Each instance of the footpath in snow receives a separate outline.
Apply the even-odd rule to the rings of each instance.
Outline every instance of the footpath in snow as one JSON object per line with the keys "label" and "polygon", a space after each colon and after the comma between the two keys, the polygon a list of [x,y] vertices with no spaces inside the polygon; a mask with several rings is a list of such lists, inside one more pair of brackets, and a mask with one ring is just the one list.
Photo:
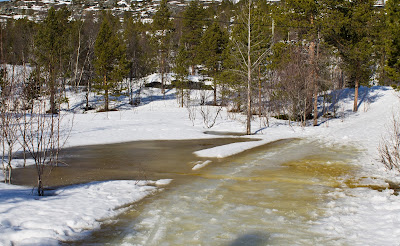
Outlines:
{"label": "footpath in snow", "polygon": [[[142,181],[128,180],[118,181],[96,182],[57,189],[51,196],[39,198],[32,194],[32,188],[0,184],[0,245],[56,245],[59,241],[73,239],[83,236],[91,230],[98,228],[101,222],[124,211],[123,205],[130,204],[156,192],[171,180],[151,181]],[[327,145],[350,146],[359,150],[360,155],[356,165],[360,166],[360,176],[366,176],[370,182],[384,183],[388,179],[393,181],[397,179],[396,174],[389,173],[379,164],[377,147],[381,138],[386,132],[385,124],[389,124],[392,116],[400,111],[399,99],[396,92],[388,87],[380,87],[366,88],[360,89],[360,103],[359,112],[352,113],[353,91],[349,89],[340,92],[337,110],[339,117],[332,119],[323,119],[317,127],[300,127],[295,123],[290,125],[285,121],[270,119],[269,128],[255,119],[252,124],[252,131],[257,133],[249,137],[259,141],[236,143],[199,151],[194,154],[203,157],[225,157],[276,140],[288,138],[309,138]],[[204,134],[206,130],[200,115],[178,106],[172,90],[167,94],[165,100],[156,100],[161,98],[157,89],[149,89],[144,92],[144,97],[155,99],[146,101],[139,107],[120,106],[119,111],[104,113],[81,113],[78,109],[83,98],[76,97],[70,100],[71,106],[77,113],[65,113],[65,122],[73,122],[73,127],[66,146],[76,146],[145,140],[196,139],[225,136]],[[341,188],[332,194],[332,201],[327,206],[327,215],[318,222],[315,230],[324,232],[327,236],[337,241],[338,245],[346,244],[355,245],[397,245],[400,240],[400,199],[389,189],[382,192],[365,188],[350,189]],[[221,111],[212,130],[218,132],[244,132],[243,116]],[[213,163],[199,163],[194,169],[209,165]]]}

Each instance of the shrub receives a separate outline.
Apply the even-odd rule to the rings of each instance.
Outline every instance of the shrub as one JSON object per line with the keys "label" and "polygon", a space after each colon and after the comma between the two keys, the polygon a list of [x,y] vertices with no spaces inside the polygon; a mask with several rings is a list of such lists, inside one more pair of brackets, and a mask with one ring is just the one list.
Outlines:
{"label": "shrub", "polygon": [[388,170],[394,170],[400,173],[400,123],[398,117],[393,115],[391,122],[388,128],[388,133],[384,138],[383,136],[379,146],[379,154],[382,162]]}

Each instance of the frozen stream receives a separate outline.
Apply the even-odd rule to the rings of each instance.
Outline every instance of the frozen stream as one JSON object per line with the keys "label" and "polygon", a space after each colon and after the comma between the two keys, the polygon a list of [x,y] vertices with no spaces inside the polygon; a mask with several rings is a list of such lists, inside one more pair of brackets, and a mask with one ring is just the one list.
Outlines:
{"label": "frozen stream", "polygon": [[74,242],[73,244],[107,243],[111,245],[277,245],[326,245],[335,244],[320,234],[313,232],[312,228],[324,213],[324,207],[329,200],[328,193],[338,187],[343,186],[343,180],[352,176],[353,168],[349,163],[355,159],[355,149],[321,147],[318,143],[305,140],[293,140],[264,146],[217,163],[212,163],[204,169],[194,172],[185,173],[186,178],[181,179],[165,191],[134,206],[116,222],[80,242]]}

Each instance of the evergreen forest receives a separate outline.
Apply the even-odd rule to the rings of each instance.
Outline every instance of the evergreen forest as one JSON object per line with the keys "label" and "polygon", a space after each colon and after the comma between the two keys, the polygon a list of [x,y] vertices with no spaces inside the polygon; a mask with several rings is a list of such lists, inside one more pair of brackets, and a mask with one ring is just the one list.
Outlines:
{"label": "evergreen forest", "polygon": [[[340,1],[326,0],[290,0],[280,1],[250,0],[235,2],[225,0],[204,6],[200,0],[191,1],[180,11],[172,11],[167,0],[162,0],[153,14],[150,22],[143,22],[139,16],[128,11],[118,15],[110,11],[86,11],[79,19],[74,17],[72,8],[51,8],[42,21],[32,21],[27,18],[19,19],[9,19],[1,24],[1,76],[0,83],[3,112],[11,109],[6,102],[10,97],[24,99],[18,104],[30,109],[36,99],[46,97],[49,102],[48,113],[57,114],[59,103],[69,100],[64,96],[66,88],[87,92],[85,110],[92,110],[88,97],[92,91],[103,95],[103,106],[98,111],[114,110],[108,106],[111,99],[121,95],[129,96],[132,107],[140,103],[139,86],[153,86],[161,88],[164,94],[166,89],[176,88],[182,107],[187,103],[186,91],[192,89],[213,90],[213,100],[205,103],[216,106],[228,106],[230,111],[246,113],[249,125],[251,115],[270,116],[302,122],[312,119],[316,126],[318,117],[326,112],[318,112],[318,98],[328,101],[336,100],[325,96],[326,91],[350,87],[355,88],[354,111],[357,111],[358,89],[361,85],[391,85],[396,87],[400,80],[400,0],[390,0],[382,7],[377,7],[374,0]],[[27,71],[24,81],[13,81],[14,69]],[[159,75],[159,80],[147,85],[143,83],[144,78],[155,73]],[[190,76],[200,76],[201,81],[193,82]]]}

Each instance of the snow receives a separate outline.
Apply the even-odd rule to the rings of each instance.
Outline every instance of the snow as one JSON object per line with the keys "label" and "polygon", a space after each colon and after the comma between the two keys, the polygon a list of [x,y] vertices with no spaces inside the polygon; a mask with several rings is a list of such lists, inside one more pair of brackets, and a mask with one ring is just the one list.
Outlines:
{"label": "snow", "polygon": [[197,170],[202,168],[206,166],[211,163],[211,160],[207,160],[205,161],[200,161],[196,162],[193,168],[191,169],[193,170]]}
{"label": "snow", "polygon": [[51,196],[39,197],[32,195],[32,187],[12,186],[1,183],[0,186],[1,191],[0,202],[0,245],[57,245],[59,240],[66,240],[72,237],[83,236],[88,229],[100,228],[101,222],[122,212],[124,209],[115,209],[121,206],[135,202],[157,191],[156,182],[127,180],[123,181],[96,182],[80,185],[76,185],[58,189]]}
{"label": "snow", "polygon": [[326,218],[318,222],[317,230],[324,232],[328,238],[334,239],[338,245],[346,244],[350,238],[353,243],[350,245],[397,245],[400,240],[400,204],[398,196],[393,195],[393,190],[386,189],[382,191],[378,191],[365,188],[358,188],[345,191],[339,189],[331,195],[335,200],[330,202]]}
{"label": "snow", "polygon": [[[363,185],[378,185],[384,187],[383,191],[366,188],[339,188],[331,195],[332,199],[326,206],[326,215],[316,223],[315,230],[324,232],[328,238],[337,239],[337,245],[397,245],[400,240],[400,199],[387,185],[388,180],[399,181],[398,174],[386,170],[378,161],[378,147],[380,139],[386,132],[385,125],[389,123],[392,116],[397,114],[400,102],[397,92],[388,87],[361,87],[360,92],[359,112],[352,113],[354,90],[346,89],[340,92],[337,113],[339,117],[328,119],[322,118],[317,127],[303,127],[295,123],[289,124],[285,121],[270,119],[268,127],[256,117],[252,123],[252,130],[255,134],[247,137],[255,141],[235,143],[197,151],[195,155],[206,158],[223,158],[277,140],[289,138],[313,138],[328,146],[344,146],[357,149],[361,152],[355,164],[359,167]],[[171,182],[171,180],[143,181],[117,181],[97,182],[56,189],[51,196],[40,198],[31,193],[33,188],[0,184],[0,245],[56,245],[61,240],[68,240],[83,236],[91,230],[99,227],[101,222],[122,212],[123,204],[130,204],[152,194]],[[144,88],[141,95],[142,103],[137,107],[130,107],[126,98],[119,98],[118,103],[111,104],[119,111],[104,113],[88,112],[83,114],[83,93],[76,97],[69,93],[69,106],[63,106],[70,109],[62,113],[66,125],[73,124],[65,147],[134,141],[139,140],[166,140],[218,138],[227,136],[204,134],[207,129],[199,112],[194,108],[192,112],[187,108],[179,106],[174,90],[167,90],[164,100],[158,89]],[[212,128],[212,132],[245,132],[244,116],[230,113],[223,109]],[[207,160],[193,164],[194,171],[213,162]],[[93,106],[101,106],[95,95],[91,95]],[[22,165],[16,162],[14,166]]]}
{"label": "snow", "polygon": [[155,185],[158,186],[165,186],[171,183],[172,181],[172,179],[161,179],[163,180],[159,180],[155,182]]}

